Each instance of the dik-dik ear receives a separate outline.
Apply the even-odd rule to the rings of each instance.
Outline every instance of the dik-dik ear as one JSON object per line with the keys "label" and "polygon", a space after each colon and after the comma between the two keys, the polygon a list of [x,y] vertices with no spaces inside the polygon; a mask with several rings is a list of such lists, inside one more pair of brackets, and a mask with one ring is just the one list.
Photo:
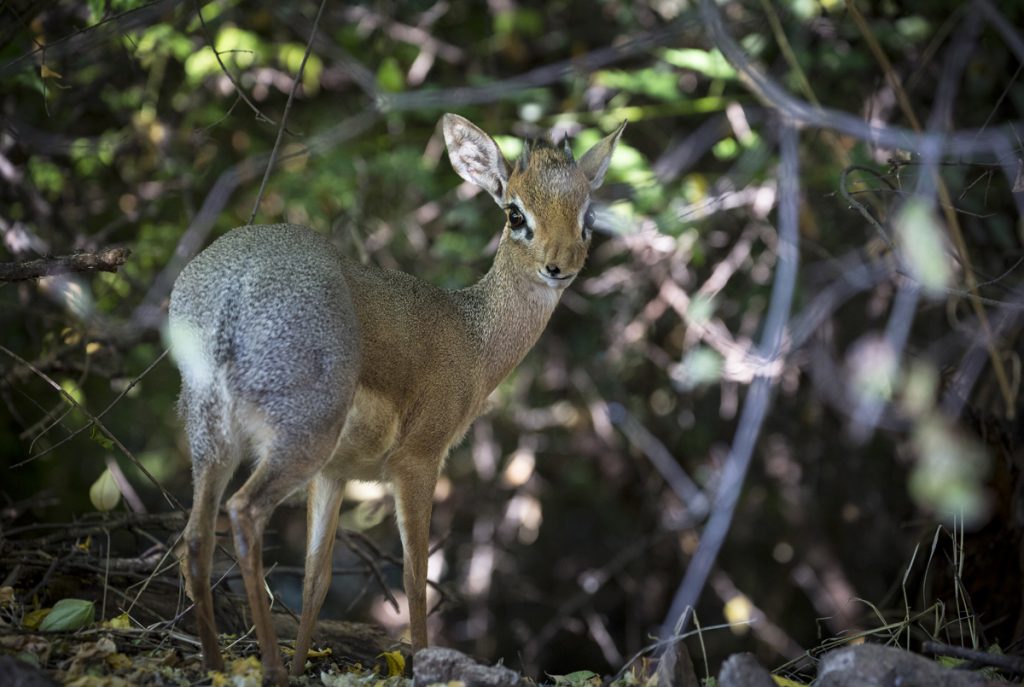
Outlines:
{"label": "dik-dik ear", "polygon": [[464,117],[447,112],[442,118],[442,128],[451,163],[456,172],[464,179],[475,184],[489,193],[500,206],[504,205],[504,194],[508,179],[509,167],[495,141],[486,133]]}
{"label": "dik-dik ear", "polygon": [[590,182],[591,189],[597,189],[602,183],[617,143],[627,123],[625,119],[615,131],[604,138],[587,151],[580,160],[578,165]]}

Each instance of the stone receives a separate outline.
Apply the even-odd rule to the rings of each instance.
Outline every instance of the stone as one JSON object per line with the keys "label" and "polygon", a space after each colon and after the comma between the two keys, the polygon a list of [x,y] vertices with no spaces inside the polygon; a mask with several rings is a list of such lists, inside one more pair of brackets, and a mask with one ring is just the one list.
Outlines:
{"label": "stone", "polygon": [[58,683],[37,667],[11,656],[0,656],[0,685],[7,687],[57,687]]}
{"label": "stone", "polygon": [[718,680],[720,687],[777,687],[769,672],[759,664],[751,653],[739,653],[732,655],[723,663],[719,673]]}
{"label": "stone", "polygon": [[502,666],[488,666],[480,664],[464,654],[455,650],[437,647],[430,647],[417,652],[413,659],[413,687],[426,687],[437,683],[446,684],[453,681],[462,682],[467,687],[518,687],[523,679],[518,672]]}
{"label": "stone", "polygon": [[906,687],[979,687],[988,681],[982,674],[949,669],[930,659],[901,649],[875,644],[863,644],[834,650],[824,655],[820,661],[815,687],[892,687],[897,684]]}

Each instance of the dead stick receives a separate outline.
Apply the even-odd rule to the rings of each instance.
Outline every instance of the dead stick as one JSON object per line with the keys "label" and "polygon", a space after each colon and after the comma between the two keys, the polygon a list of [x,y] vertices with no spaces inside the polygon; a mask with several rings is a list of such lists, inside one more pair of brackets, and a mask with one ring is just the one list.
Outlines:
{"label": "dead stick", "polygon": [[95,253],[81,253],[63,256],[54,256],[20,262],[0,263],[0,281],[8,282],[28,280],[71,273],[99,271],[114,272],[125,263],[131,252],[127,247],[105,248]]}
{"label": "dead stick", "polygon": [[1024,657],[995,654],[937,642],[927,641],[922,644],[922,652],[937,655],[942,655],[969,660],[981,664],[994,667],[1007,672],[1019,674],[1024,674]]}

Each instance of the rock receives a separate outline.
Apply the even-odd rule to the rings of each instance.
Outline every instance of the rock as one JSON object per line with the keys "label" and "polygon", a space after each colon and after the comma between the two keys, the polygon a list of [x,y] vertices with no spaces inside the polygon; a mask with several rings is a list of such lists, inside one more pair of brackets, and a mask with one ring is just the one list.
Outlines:
{"label": "rock", "polygon": [[719,674],[718,680],[720,687],[777,687],[769,672],[759,664],[752,654],[748,653],[732,654],[722,665]]}
{"label": "rock", "polygon": [[518,687],[522,678],[518,672],[502,666],[487,666],[479,664],[466,655],[451,649],[432,647],[417,652],[413,659],[413,687],[424,687],[438,683],[446,684],[452,681],[461,681],[468,687]]}
{"label": "rock", "polygon": [[0,685],[7,687],[57,687],[58,683],[56,682],[40,669],[12,656],[0,656]]}
{"label": "rock", "polygon": [[668,647],[668,648],[660,658],[657,671],[659,687],[700,687],[700,682],[697,678],[691,657],[686,646],[681,640]]}
{"label": "rock", "polygon": [[982,674],[950,670],[931,660],[904,650],[875,644],[863,644],[830,651],[821,658],[815,683],[816,687],[892,687],[897,684],[906,687],[979,687],[987,682]]}

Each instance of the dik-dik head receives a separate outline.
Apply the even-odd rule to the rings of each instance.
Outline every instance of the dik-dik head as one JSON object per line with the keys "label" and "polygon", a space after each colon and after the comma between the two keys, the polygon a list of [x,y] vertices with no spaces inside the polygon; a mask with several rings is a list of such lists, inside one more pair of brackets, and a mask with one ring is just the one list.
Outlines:
{"label": "dik-dik head", "polygon": [[515,265],[539,285],[560,290],[569,285],[583,266],[593,230],[594,214],[590,207],[592,191],[601,185],[617,142],[625,126],[625,121],[612,133],[597,143],[577,161],[566,142],[560,148],[544,141],[528,144],[514,165],[507,161],[492,138],[464,117],[446,113],[442,119],[444,135],[452,165],[460,177],[485,189],[505,212],[506,220],[502,238],[503,250],[510,252]]}

